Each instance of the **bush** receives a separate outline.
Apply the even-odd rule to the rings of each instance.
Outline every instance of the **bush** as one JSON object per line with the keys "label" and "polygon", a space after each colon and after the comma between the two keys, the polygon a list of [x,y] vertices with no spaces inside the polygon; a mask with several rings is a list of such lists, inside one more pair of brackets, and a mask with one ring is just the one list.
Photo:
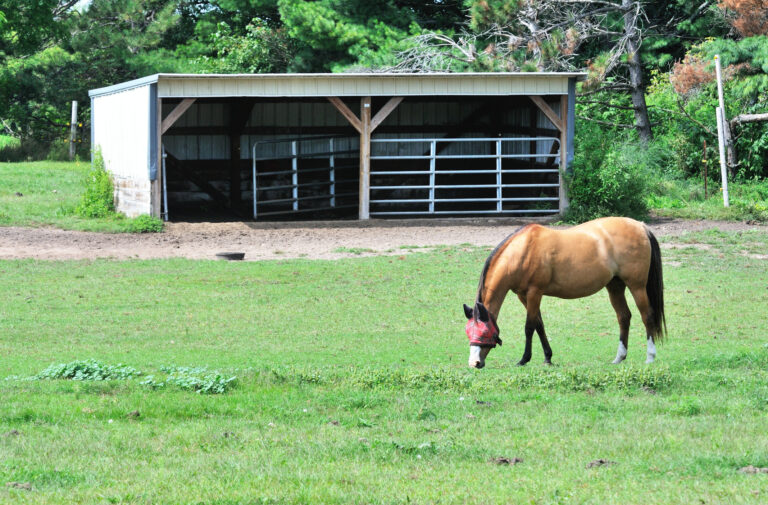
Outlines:
{"label": "bush", "polygon": [[147,215],[142,215],[129,220],[125,231],[132,233],[154,233],[163,231],[163,221],[157,218]]}
{"label": "bush", "polygon": [[115,213],[114,200],[114,188],[113,181],[110,174],[105,169],[103,158],[99,152],[95,150],[94,154],[92,168],[87,174],[85,182],[85,191],[78,206],[76,207],[75,211],[79,216],[88,218],[101,217],[107,217]]}
{"label": "bush", "polygon": [[564,217],[566,221],[581,222],[604,216],[625,216],[640,219],[647,217],[648,207],[646,199],[651,189],[653,179],[664,162],[664,152],[661,147],[653,144],[645,146],[629,140],[617,143],[614,135],[603,131],[596,125],[587,124],[582,127],[575,143],[576,149],[572,173],[566,177],[570,204],[570,208]]}

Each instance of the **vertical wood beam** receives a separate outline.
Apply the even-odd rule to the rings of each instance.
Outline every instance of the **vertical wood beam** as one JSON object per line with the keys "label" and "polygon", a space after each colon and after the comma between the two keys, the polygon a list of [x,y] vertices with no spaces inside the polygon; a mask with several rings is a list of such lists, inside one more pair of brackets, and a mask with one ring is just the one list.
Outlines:
{"label": "vertical wood beam", "polygon": [[359,202],[359,220],[368,220],[370,217],[369,209],[370,205],[370,144],[372,127],[371,122],[371,96],[361,98],[360,125],[360,163]]}
{"label": "vertical wood beam", "polygon": [[568,142],[568,95],[561,95],[560,100],[560,120],[561,124],[560,133],[560,155],[559,180],[559,210],[561,214],[569,208],[569,202],[564,178],[567,170]]}
{"label": "vertical wood beam", "polygon": [[241,181],[242,177],[241,170],[241,149],[240,142],[243,131],[250,118],[251,112],[255,103],[253,99],[233,99],[229,104],[229,113],[230,113],[228,130],[229,138],[229,159],[230,163],[229,172],[230,185],[229,200],[229,204],[230,208],[239,210],[242,206]]}

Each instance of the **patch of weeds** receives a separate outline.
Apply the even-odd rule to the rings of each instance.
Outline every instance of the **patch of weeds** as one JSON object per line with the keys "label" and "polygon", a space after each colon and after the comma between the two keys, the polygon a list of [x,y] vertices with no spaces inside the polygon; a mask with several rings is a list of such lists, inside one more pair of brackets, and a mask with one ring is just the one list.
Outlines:
{"label": "patch of weeds", "polygon": [[192,391],[201,394],[221,394],[225,393],[236,385],[237,377],[235,376],[228,377],[217,371],[210,371],[205,367],[161,367],[161,371],[169,374],[165,377],[156,379],[154,375],[147,376],[140,384],[154,390],[162,389],[168,386],[174,386],[183,390]]}
{"label": "patch of weeds", "polygon": [[701,405],[698,399],[690,397],[682,397],[670,410],[670,412],[677,415],[685,417],[692,417],[700,414],[702,410]]}
{"label": "patch of weeds", "polygon": [[369,248],[355,247],[351,248],[345,247],[339,247],[332,250],[332,252],[337,253],[345,253],[349,254],[360,255],[364,253],[375,253],[376,250]]}
{"label": "patch of weeds", "polygon": [[105,167],[104,161],[100,151],[96,150],[94,154],[92,168],[88,171],[85,181],[85,190],[80,201],[75,210],[76,214],[86,218],[107,217],[113,214],[115,210],[114,203],[114,186],[112,177]]}
{"label": "patch of weeds", "polygon": [[139,216],[128,220],[125,229],[128,233],[158,233],[163,231],[164,225],[162,220],[148,215],[141,215]]}
{"label": "patch of weeds", "polygon": [[672,385],[672,375],[667,367],[637,367],[627,366],[608,369],[592,369],[574,368],[568,369],[517,371],[501,377],[494,374],[479,374],[448,368],[434,368],[419,370],[399,368],[356,368],[349,370],[341,370],[333,368],[318,368],[314,369],[285,367],[268,368],[259,373],[260,379],[268,383],[303,384],[307,383],[348,386],[361,390],[429,389],[443,391],[482,391],[516,389],[555,389],[571,391],[579,391],[609,389],[621,390],[640,389],[659,391]]}
{"label": "patch of weeds", "polygon": [[141,375],[141,372],[132,367],[120,364],[114,365],[105,364],[92,360],[76,361],[64,364],[55,364],[51,365],[36,375],[28,378],[32,380],[48,380],[61,379],[81,381],[91,381],[124,380]]}

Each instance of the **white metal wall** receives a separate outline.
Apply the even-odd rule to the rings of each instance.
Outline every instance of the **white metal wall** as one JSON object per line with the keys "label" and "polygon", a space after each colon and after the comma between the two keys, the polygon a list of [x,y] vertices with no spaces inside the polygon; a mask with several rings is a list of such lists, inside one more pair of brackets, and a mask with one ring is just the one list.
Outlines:
{"label": "white metal wall", "polygon": [[150,86],[146,85],[117,93],[92,97],[93,147],[100,150],[105,163],[105,167],[114,177],[116,189],[116,202],[118,210],[129,216],[151,213],[150,196],[149,162],[150,156]]}

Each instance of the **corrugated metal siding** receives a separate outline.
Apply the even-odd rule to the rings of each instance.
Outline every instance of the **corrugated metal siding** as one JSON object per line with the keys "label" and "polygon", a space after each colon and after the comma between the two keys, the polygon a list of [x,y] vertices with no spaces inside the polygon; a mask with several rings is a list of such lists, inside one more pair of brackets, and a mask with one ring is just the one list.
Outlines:
{"label": "corrugated metal siding", "polygon": [[[267,102],[254,105],[247,126],[257,126],[266,128],[307,127],[348,127],[348,121],[328,102]],[[381,126],[398,127],[416,127],[424,125],[447,128],[460,125],[485,103],[481,101],[450,102],[405,100],[387,117]],[[175,135],[172,128],[164,137],[164,146],[177,158],[183,160],[229,159],[229,138],[225,135]],[[228,105],[215,103],[201,104],[195,103],[177,122],[174,127],[221,127],[227,125],[229,120]],[[530,109],[525,107],[511,107],[494,113],[503,116],[495,119],[502,124],[514,127],[527,127],[530,123],[529,117]],[[424,144],[377,144],[375,155],[423,155]],[[291,138],[297,135],[244,135],[240,137],[241,159],[250,159],[254,143],[271,140]],[[445,148],[444,154],[477,154],[478,144],[458,143]],[[374,138],[435,138],[435,133],[374,133]],[[555,129],[554,125],[537,109],[536,125],[540,128]],[[536,141],[536,154],[549,154],[553,141]],[[510,144],[510,154],[528,153],[530,149],[529,143]],[[485,137],[486,133],[478,131],[460,131],[451,137]],[[281,156],[277,146],[263,145],[263,156]],[[165,103],[163,110],[164,117],[173,109],[174,105]],[[523,134],[510,134],[506,136],[529,137]],[[538,158],[537,162],[545,162],[546,158]]]}
{"label": "corrugated metal siding", "polygon": [[450,76],[434,76],[429,74],[384,76],[378,75],[338,75],[332,76],[291,74],[279,75],[228,76],[174,76],[161,74],[158,78],[158,91],[161,98],[183,97],[187,98],[248,96],[257,97],[380,96],[421,96],[425,95],[440,96],[505,95],[534,95],[568,94],[568,75],[543,74],[454,74]]}
{"label": "corrugated metal siding", "polygon": [[94,148],[99,149],[104,159],[106,168],[114,175],[117,185],[117,194],[118,209],[132,215],[150,212],[149,191],[149,172],[150,84],[117,93],[94,97],[92,101],[93,117],[93,138]]}

